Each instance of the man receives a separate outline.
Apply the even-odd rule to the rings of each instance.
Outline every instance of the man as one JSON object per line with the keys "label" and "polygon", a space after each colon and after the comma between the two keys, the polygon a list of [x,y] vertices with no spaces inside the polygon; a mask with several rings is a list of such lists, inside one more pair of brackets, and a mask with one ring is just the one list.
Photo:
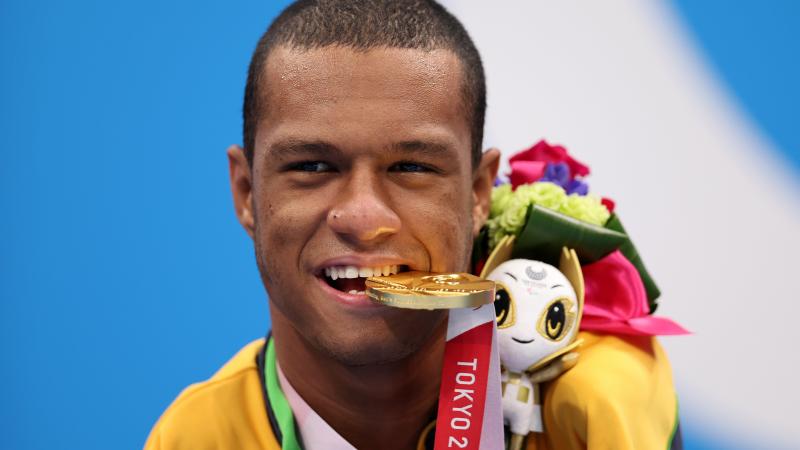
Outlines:
{"label": "man", "polygon": [[228,148],[230,175],[236,214],[255,245],[257,263],[270,300],[271,337],[246,346],[209,381],[187,388],[162,416],[145,446],[150,449],[259,448],[306,448],[415,449],[429,441],[435,414],[447,312],[400,310],[374,304],[363,294],[366,276],[410,270],[441,272],[468,272],[472,242],[488,216],[491,190],[501,156],[495,148],[481,153],[485,102],[484,74],[478,53],[462,25],[439,5],[430,1],[321,0],[294,2],[273,23],[258,44],[251,61],[244,102],[244,147]]}

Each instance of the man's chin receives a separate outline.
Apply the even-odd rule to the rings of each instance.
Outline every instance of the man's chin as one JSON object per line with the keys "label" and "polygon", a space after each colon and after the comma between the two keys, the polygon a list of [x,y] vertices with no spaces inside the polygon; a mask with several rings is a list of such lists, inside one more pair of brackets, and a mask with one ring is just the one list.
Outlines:
{"label": "man's chin", "polygon": [[404,360],[421,351],[444,331],[445,314],[441,311],[433,312],[409,311],[408,313],[420,316],[411,321],[413,327],[404,326],[391,328],[387,326],[374,327],[355,327],[348,330],[339,329],[332,333],[317,334],[306,337],[316,349],[343,365],[354,367],[390,364]]}

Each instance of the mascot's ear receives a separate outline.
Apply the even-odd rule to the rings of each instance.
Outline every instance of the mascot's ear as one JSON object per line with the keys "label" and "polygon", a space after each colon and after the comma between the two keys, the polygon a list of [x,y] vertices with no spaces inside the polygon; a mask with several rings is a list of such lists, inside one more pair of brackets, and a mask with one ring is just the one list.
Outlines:
{"label": "mascot's ear", "polygon": [[480,278],[485,278],[497,267],[504,262],[508,261],[511,257],[515,240],[515,235],[509,235],[502,238],[492,251],[487,260],[480,274]]}
{"label": "mascot's ear", "polygon": [[576,294],[578,302],[578,312],[577,323],[580,323],[583,310],[585,289],[582,271],[576,252],[572,249],[568,249],[563,246],[560,260],[559,269],[571,283]]}

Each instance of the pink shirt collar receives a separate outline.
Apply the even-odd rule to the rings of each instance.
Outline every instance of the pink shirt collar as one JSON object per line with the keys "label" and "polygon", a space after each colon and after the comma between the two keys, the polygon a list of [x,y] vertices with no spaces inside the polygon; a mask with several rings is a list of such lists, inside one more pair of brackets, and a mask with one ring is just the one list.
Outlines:
{"label": "pink shirt collar", "polygon": [[296,391],[286,378],[276,360],[276,364],[280,386],[290,406],[300,433],[305,450],[356,450],[353,446],[342,437],[310,407]]}

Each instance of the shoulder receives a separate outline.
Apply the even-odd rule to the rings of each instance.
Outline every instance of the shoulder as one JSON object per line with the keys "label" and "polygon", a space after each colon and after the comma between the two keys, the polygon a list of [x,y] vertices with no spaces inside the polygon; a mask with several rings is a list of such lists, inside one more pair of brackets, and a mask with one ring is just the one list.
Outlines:
{"label": "shoulder", "polygon": [[601,395],[610,393],[627,394],[635,388],[647,388],[648,391],[656,385],[672,386],[671,368],[666,354],[656,338],[648,336],[625,336],[596,334],[582,331],[579,336],[585,343],[577,350],[580,354],[578,364],[559,378],[554,384],[573,385],[588,394]]}
{"label": "shoulder", "polygon": [[666,448],[671,438],[677,419],[677,402],[674,389],[670,364],[663,349],[654,337],[605,335],[581,332],[580,337],[584,339],[584,345],[578,350],[580,357],[576,366],[545,387],[545,424],[555,431],[550,435],[570,435],[575,442],[594,448]]}
{"label": "shoulder", "polygon": [[147,450],[211,449],[219,448],[262,449],[279,448],[268,423],[256,359],[259,351],[263,348],[264,340],[260,339],[245,346],[214,375],[209,380],[189,386],[179,395],[162,415],[152,431],[145,446]]}

